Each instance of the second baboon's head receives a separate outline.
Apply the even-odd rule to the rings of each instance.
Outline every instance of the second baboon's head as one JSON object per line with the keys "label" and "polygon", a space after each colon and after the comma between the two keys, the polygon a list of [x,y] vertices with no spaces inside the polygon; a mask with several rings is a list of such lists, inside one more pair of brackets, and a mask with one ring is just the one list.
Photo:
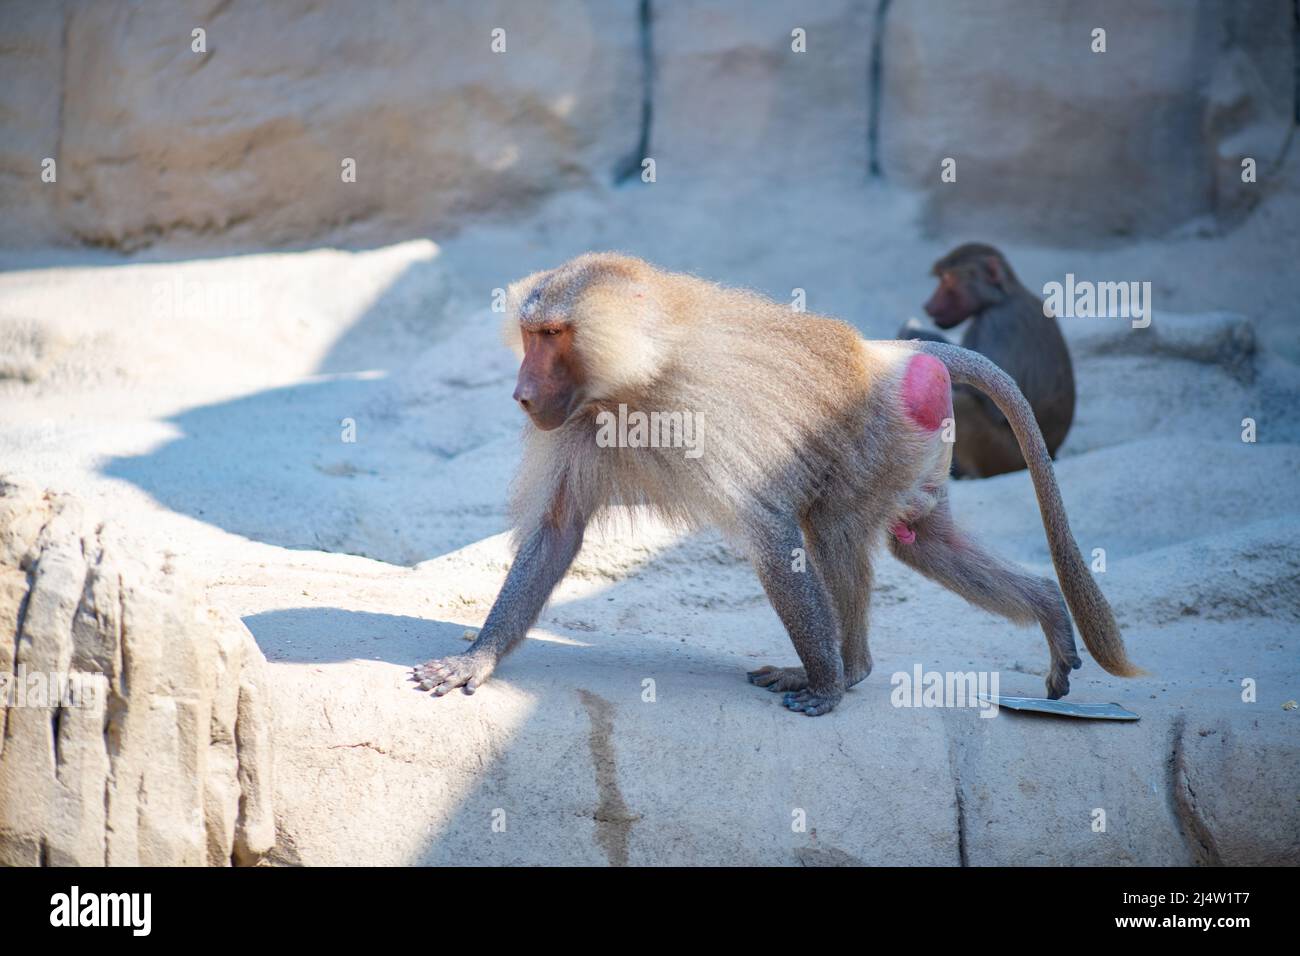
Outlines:
{"label": "second baboon's head", "polygon": [[989,306],[1001,301],[1006,297],[1008,285],[1016,280],[1003,255],[994,247],[978,243],[969,243],[956,248],[940,259],[933,265],[933,273],[940,281],[924,308],[940,328],[952,328]]}

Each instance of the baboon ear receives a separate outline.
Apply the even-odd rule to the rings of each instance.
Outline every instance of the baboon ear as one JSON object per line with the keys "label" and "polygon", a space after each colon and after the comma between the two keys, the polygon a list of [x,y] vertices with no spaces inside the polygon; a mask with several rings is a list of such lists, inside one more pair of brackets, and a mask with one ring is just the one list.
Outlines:
{"label": "baboon ear", "polygon": [[983,262],[986,274],[990,280],[992,282],[999,287],[1003,286],[1005,279],[1005,271],[999,258],[995,256],[985,256]]}

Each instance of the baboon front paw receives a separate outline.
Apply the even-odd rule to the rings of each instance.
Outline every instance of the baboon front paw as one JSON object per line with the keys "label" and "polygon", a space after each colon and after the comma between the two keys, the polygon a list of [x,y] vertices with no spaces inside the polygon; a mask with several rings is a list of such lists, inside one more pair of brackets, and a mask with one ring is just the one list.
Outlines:
{"label": "baboon front paw", "polygon": [[746,674],[749,682],[773,692],[796,691],[807,688],[808,682],[804,668],[800,667],[777,667],[770,665],[766,665]]}
{"label": "baboon front paw", "polygon": [[465,694],[472,694],[477,688],[492,672],[492,664],[484,659],[466,654],[461,654],[439,659],[434,659],[413,668],[412,677],[421,691],[430,691],[434,697],[441,697],[457,687],[464,687]]}
{"label": "baboon front paw", "polygon": [[835,707],[842,697],[842,693],[828,694],[820,694],[808,689],[786,694],[782,702],[784,706],[793,711],[801,712],[808,716],[817,716],[827,713]]}

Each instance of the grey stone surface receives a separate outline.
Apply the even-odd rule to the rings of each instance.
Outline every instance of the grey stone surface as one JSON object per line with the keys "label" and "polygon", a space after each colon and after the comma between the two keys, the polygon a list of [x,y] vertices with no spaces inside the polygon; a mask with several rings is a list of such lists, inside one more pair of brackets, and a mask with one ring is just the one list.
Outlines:
{"label": "grey stone surface", "polygon": [[[1206,0],[1177,4],[1112,0],[1080,7],[1005,0],[935,10],[922,0],[842,0],[795,7],[782,3],[653,2],[646,20],[636,0],[391,1],[362,13],[348,0],[97,2],[15,0],[0,11],[0,196],[7,211],[0,244],[18,247],[53,241],[130,250],[162,242],[206,249],[449,235],[473,218],[521,215],[546,196],[572,188],[599,193],[639,165],[642,148],[657,162],[657,197],[683,196],[698,182],[755,202],[791,181],[857,183],[873,172],[920,191],[927,228],[946,235],[974,227],[1075,243],[1237,224],[1274,186],[1295,122],[1293,11],[1288,0]],[[1240,162],[1248,155],[1258,161],[1258,183],[1242,184]],[[939,182],[939,161],[958,160],[958,182]],[[1107,29],[1107,53],[1090,52],[1090,31]],[[45,157],[58,160],[57,183],[39,179]],[[340,181],[344,158],[356,159],[356,182]],[[193,30],[206,30],[207,53],[191,50]],[[506,52],[491,52],[492,32],[505,30]],[[805,30],[806,53],[791,49],[794,29]]]}
{"label": "grey stone surface", "polygon": [[[813,720],[785,712],[775,697],[744,682],[746,668],[792,661],[791,647],[750,569],[713,535],[680,536],[650,522],[593,536],[527,642],[476,695],[431,700],[405,680],[410,664],[463,647],[465,627],[480,625],[509,563],[502,504],[517,445],[510,356],[497,342],[496,315],[444,284],[483,238],[441,251],[442,269],[402,271],[424,247],[277,257],[192,263],[15,274],[0,285],[24,311],[72,317],[57,325],[67,345],[42,376],[0,383],[7,404],[0,449],[24,475],[55,475],[83,501],[148,542],[129,554],[101,549],[122,568],[177,550],[207,578],[206,609],[242,618],[268,660],[265,672],[238,625],[178,643],[151,639],[188,615],[163,586],[131,589],[124,615],[155,680],[174,673],[208,691],[160,694],[160,709],[122,714],[123,739],[149,741],[152,762],[124,764],[122,779],[148,785],[153,824],[142,839],[127,818],[119,834],[126,859],[254,859],[275,837],[271,863],[751,863],[826,866],[859,863],[1101,863],[1296,862],[1295,739],[1297,669],[1296,428],[1285,413],[1300,372],[1271,352],[1257,353],[1253,382],[1160,349],[1128,353],[1104,342],[1181,322],[1178,340],[1195,351],[1240,318],[1158,314],[1150,330],[1090,329],[1069,323],[1083,399],[1078,426],[1057,466],[1073,528],[1086,555],[1106,550],[1103,584],[1145,679],[1115,681],[1086,659],[1071,699],[1117,701],[1142,716],[1135,725],[1088,725],[1028,715],[890,706],[891,675],[913,669],[998,672],[1001,694],[1037,694],[1046,657],[1041,635],[983,614],[882,556],[872,618],[876,669],[831,715]],[[22,506],[0,523],[2,633],[13,633],[22,596],[36,594],[32,651],[74,669],[114,672],[112,625],[114,576],[87,574],[99,560],[40,507]],[[92,333],[131,311],[132,272],[218,276],[242,272],[263,289],[312,289],[312,321],[268,305],[257,350],[248,350],[221,315],[178,323],[142,317],[124,338]],[[59,860],[105,853],[95,801],[27,799],[56,791],[49,762],[49,716],[42,712],[0,758],[0,796],[10,835],[49,832],[52,821],[25,817],[34,806],[61,807]],[[996,551],[1045,572],[1049,558],[1026,475],[953,485],[954,512]],[[100,793],[104,757],[94,733],[59,752]],[[407,275],[373,320],[356,321],[344,302]],[[408,321],[441,288],[454,319],[431,329]],[[1242,408],[1260,416],[1260,442],[1240,441]],[[386,375],[312,374],[314,368],[359,369],[382,359]],[[189,733],[204,705],[212,709],[205,746]],[[202,808],[203,827],[174,824],[179,807]],[[23,560],[45,538],[34,590]],[[337,423],[356,417],[359,442],[341,445]],[[1242,699],[1245,678],[1259,685],[1256,701]],[[261,695],[268,716],[246,722]]]}
{"label": "grey stone surface", "polygon": [[[892,0],[886,19],[881,147],[884,172],[923,191],[927,226],[943,234],[974,229],[1071,242],[1162,233],[1198,217],[1221,215],[1234,222],[1274,186],[1284,150],[1294,131],[1294,52],[1286,49],[1294,30],[1292,5],[1275,0],[1236,3],[1224,0],[1171,4],[1114,0],[1066,6],[1010,0],[947,6],[941,18],[926,0]],[[1249,154],[1258,161],[1258,182],[1242,183],[1240,159]],[[940,163],[946,158],[956,159],[956,182],[940,181]],[[1092,52],[1092,30],[1106,30],[1106,52]]]}
{"label": "grey stone surface", "polygon": [[[675,180],[706,178],[721,187],[741,191],[781,188],[782,179],[864,178],[868,163],[868,83],[873,35],[873,3],[844,0],[802,5],[776,3],[722,4],[688,0],[656,5],[653,26],[655,54],[654,119],[650,153],[659,160],[659,183],[673,187]],[[801,29],[804,52],[795,52],[792,32]]]}
{"label": "grey stone surface", "polygon": [[[1,163],[5,196],[22,215],[6,223],[2,240],[10,245],[38,239],[55,238],[130,250],[165,238],[176,241],[280,244],[346,231],[350,225],[380,233],[452,230],[466,216],[520,209],[550,190],[608,180],[639,138],[641,90],[636,3],[571,0],[542,4],[503,0],[471,4],[407,0],[364,11],[345,0],[264,4],[254,0],[114,3],[5,5],[0,31],[15,38],[0,54],[0,76],[23,77],[6,89]],[[58,154],[58,185],[39,182],[39,157]],[[206,30],[207,53],[192,52],[192,30]],[[342,182],[341,162],[356,160],[356,182]],[[505,30],[505,53],[491,52],[492,30]]]}

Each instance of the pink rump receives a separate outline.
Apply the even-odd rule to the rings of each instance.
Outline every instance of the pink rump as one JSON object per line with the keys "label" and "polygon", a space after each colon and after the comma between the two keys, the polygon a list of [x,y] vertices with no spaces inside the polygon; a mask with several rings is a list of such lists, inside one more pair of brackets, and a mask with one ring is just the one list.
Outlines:
{"label": "pink rump", "polygon": [[945,419],[952,416],[951,383],[947,368],[941,361],[929,355],[918,354],[911,358],[902,382],[902,397],[908,416],[917,424],[929,430],[938,430]]}

